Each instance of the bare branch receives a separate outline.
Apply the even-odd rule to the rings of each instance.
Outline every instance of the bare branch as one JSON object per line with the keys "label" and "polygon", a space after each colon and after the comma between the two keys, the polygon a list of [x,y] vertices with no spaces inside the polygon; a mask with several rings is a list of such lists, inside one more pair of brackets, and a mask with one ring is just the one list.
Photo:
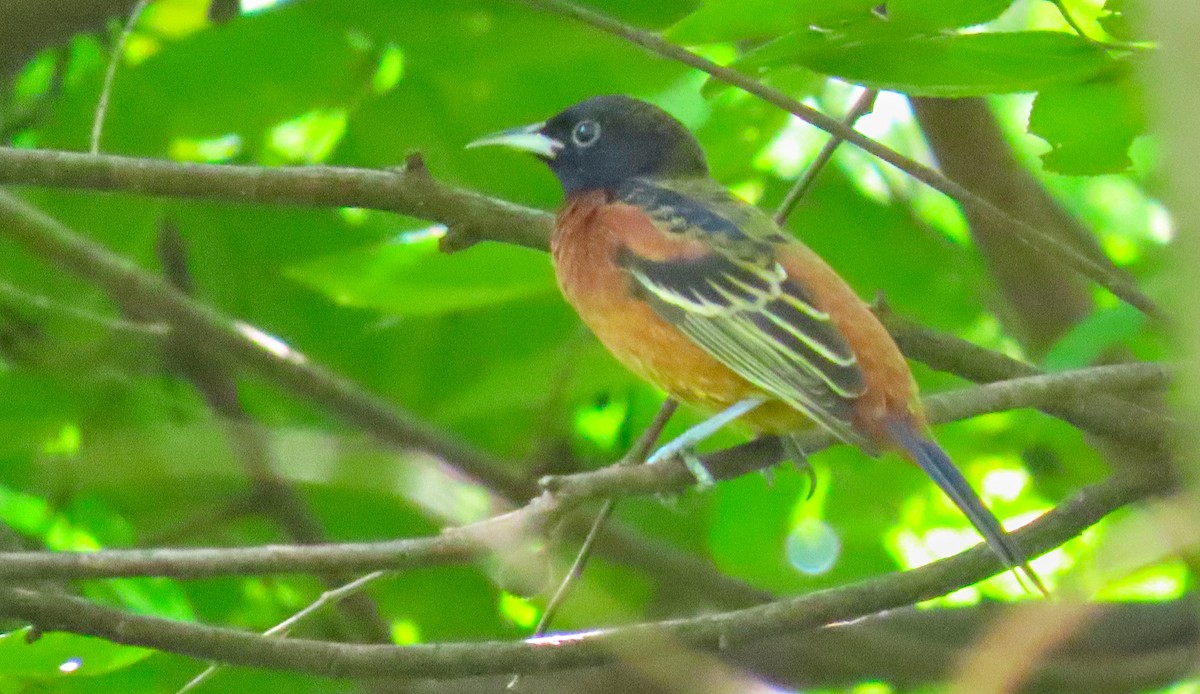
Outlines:
{"label": "bare branch", "polygon": [[[497,534],[510,535],[517,528],[536,528],[552,521],[586,500],[594,498],[679,492],[694,484],[694,479],[682,461],[667,461],[653,466],[615,465],[603,469],[546,479],[550,494],[540,496],[525,507],[487,521],[448,530],[436,537],[368,543],[240,548],[107,550],[85,553],[28,552],[0,553],[0,578],[10,580],[36,578],[73,579],[147,575],[192,578],[226,574],[390,570],[469,562],[482,556],[496,544]],[[1166,384],[1170,369],[1153,364],[1125,364],[1024,378],[939,395],[926,399],[931,421],[938,423],[1065,398],[1094,394],[1097,389],[1161,387]],[[773,441],[761,440],[704,456],[703,462],[716,479],[727,479],[772,465],[779,459],[780,451]],[[815,452],[836,442],[829,436],[815,432],[804,439],[805,450]],[[1160,480],[1154,484],[1165,487],[1170,481]]]}
{"label": "bare branch", "polygon": [[0,148],[0,184],[11,184],[112,191],[132,194],[218,200],[237,203],[284,204],[320,207],[356,207],[392,212],[440,222],[460,235],[479,240],[496,240],[541,249],[547,247],[553,215],[435,182],[423,165],[414,168],[412,158],[404,168],[385,170],[319,166],[269,168],[258,166],[211,165],[109,155],[96,155],[59,151]]}
{"label": "bare branch", "polygon": [[[418,216],[460,229],[477,240],[501,241],[546,250],[553,220],[550,214],[436,183],[422,167],[420,174],[405,170],[396,172],[334,167],[289,167],[269,169],[264,167],[188,164],[126,157],[0,148],[0,182],[248,202],[363,207]],[[945,368],[970,380],[985,381],[1038,373],[1034,367],[894,316],[884,315],[885,322],[908,356],[940,368],[939,363],[957,365]],[[1137,415],[1117,405],[1111,417],[1076,417],[1070,422],[1099,435],[1126,439],[1142,444],[1161,435],[1161,419],[1148,412]],[[342,393],[324,404],[351,420],[369,429],[386,428],[386,416],[372,410],[380,403],[355,402],[363,396]],[[312,373],[275,380],[286,387],[310,377]],[[351,387],[349,383],[320,385],[325,392]],[[0,215],[16,212],[0,198]],[[50,262],[61,265],[58,251],[48,250]],[[405,436],[400,430],[384,438],[394,441]],[[287,370],[294,367],[281,359],[276,368]],[[113,255],[93,245],[93,249],[118,262]]]}
{"label": "bare branch", "polygon": [[[984,383],[1037,375],[1042,372],[1029,364],[1000,353],[985,349],[953,335],[932,330],[903,317],[883,311],[879,316],[906,356],[924,363],[934,369],[952,373],[971,381]],[[1166,454],[1170,421],[1159,412],[1110,394],[1096,393],[1091,397],[1077,401],[1052,403],[1038,409],[1096,436],[1122,442],[1159,454]]]}
{"label": "bare branch", "polygon": [[899,153],[864,135],[843,123],[791,98],[783,92],[735,70],[721,66],[699,55],[667,41],[656,34],[644,31],[563,0],[518,0],[526,5],[576,20],[640,46],[656,54],[700,70],[722,81],[745,90],[827,132],[850,142],[925,184],[957,200],[965,209],[974,211],[981,216],[1007,226],[1025,243],[1055,258],[1068,267],[1091,279],[1123,300],[1149,315],[1160,317],[1162,312],[1126,275],[1110,263],[1101,263],[1081,254],[1057,238],[1018,219],[944,175]]}
{"label": "bare branch", "polygon": [[[302,544],[322,544],[328,541],[324,527],[303,495],[275,471],[266,432],[243,406],[237,380],[225,364],[211,354],[196,348],[176,331],[162,342],[162,351],[171,369],[190,382],[220,421],[253,490],[252,496],[259,501],[256,510],[272,518],[290,541]],[[170,221],[160,223],[156,249],[166,282],[188,297],[193,297],[195,284],[188,266],[187,249],[179,229]],[[390,641],[390,627],[373,601],[363,595],[353,595],[337,604],[346,619],[342,632],[350,638],[359,638],[386,643]],[[351,580],[344,572],[321,576],[330,589]],[[126,312],[137,313],[137,307],[126,306]]]}
{"label": "bare branch", "polygon": [[[130,614],[75,598],[55,596],[20,588],[0,587],[0,615],[28,620],[45,631],[67,631],[234,665],[282,669],[333,677],[419,676],[424,677],[460,677],[474,674],[540,671],[608,662],[614,649],[626,654],[639,643],[650,643],[665,635],[685,645],[710,650],[778,634],[797,633],[907,605],[944,594],[1006,570],[988,548],[979,546],[959,555],[909,571],[744,609],[690,618],[647,623],[521,642],[444,643],[401,647],[328,643],[301,639],[281,640],[231,629]],[[1071,539],[1111,511],[1161,489],[1149,479],[1115,479],[1087,489],[1014,534],[1032,557]]]}
{"label": "bare branch", "polygon": [[130,12],[115,43],[112,48],[101,91],[94,116],[90,138],[89,153],[94,154],[99,154],[105,119],[107,115],[112,90],[117,70],[124,57],[126,44],[149,0],[138,0]]}
{"label": "bare branch", "polygon": [[[317,599],[273,627],[263,632],[263,636],[286,636],[297,624],[326,606],[337,603],[357,594],[369,584],[384,576],[386,572],[374,571],[334,588],[324,591]],[[216,663],[212,663],[178,690],[177,694],[184,694],[195,689],[205,681],[213,676],[222,666]]]}
{"label": "bare branch", "polygon": [[[835,135],[827,141],[814,159],[805,170],[801,177],[787,194],[773,217],[777,225],[783,225],[798,203],[811,187],[819,173],[831,159],[834,153],[845,139]],[[861,117],[870,112],[878,95],[878,89],[863,89],[841,122],[853,127]]]}

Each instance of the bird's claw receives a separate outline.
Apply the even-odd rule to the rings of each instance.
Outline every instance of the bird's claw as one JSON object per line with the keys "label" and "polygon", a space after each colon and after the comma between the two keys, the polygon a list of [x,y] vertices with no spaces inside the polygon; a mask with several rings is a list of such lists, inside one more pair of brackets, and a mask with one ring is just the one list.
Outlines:
{"label": "bird's claw", "polygon": [[806,501],[811,500],[816,490],[818,480],[814,466],[805,458],[798,460],[793,460],[793,465],[806,479],[808,483],[807,492],[805,496]]}
{"label": "bird's claw", "polygon": [[790,436],[782,437],[782,443],[785,455],[792,461],[793,465],[808,481],[808,492],[804,500],[811,499],[816,490],[817,478],[815,469],[809,461],[806,453],[796,439]]}

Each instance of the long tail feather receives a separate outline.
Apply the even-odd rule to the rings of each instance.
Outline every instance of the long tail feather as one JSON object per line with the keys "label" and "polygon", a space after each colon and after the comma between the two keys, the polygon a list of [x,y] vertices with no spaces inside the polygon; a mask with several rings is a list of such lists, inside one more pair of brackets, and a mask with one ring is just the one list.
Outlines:
{"label": "long tail feather", "polygon": [[889,429],[896,442],[906,450],[917,464],[955,504],[970,521],[996,555],[1019,576],[1023,575],[1042,595],[1049,597],[1049,592],[1040,578],[1029,565],[1026,555],[1002,527],[993,513],[989,510],[942,448],[909,422],[898,422],[890,424]]}

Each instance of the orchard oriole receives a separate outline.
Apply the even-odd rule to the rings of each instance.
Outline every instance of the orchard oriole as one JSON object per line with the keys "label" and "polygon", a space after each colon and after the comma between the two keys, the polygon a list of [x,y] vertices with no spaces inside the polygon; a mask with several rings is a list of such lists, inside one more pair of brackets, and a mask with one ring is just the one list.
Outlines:
{"label": "orchard oriole", "polygon": [[1008,567],[1022,571],[1041,592],[1047,592],[1025,557],[929,432],[908,365],[889,334],[862,300],[817,254],[782,230],[761,210],[737,198],[710,177],[705,155],[695,137],[680,122],[656,106],[616,94],[588,99],[541,123],[505,131],[479,139],[467,146],[503,145],[532,153],[550,166],[566,193],[550,244],[561,292],[602,342],[625,366],[680,400],[720,412],[713,420],[660,449],[654,459],[678,452],[736,417],[760,432],[786,435],[816,424],[872,455],[894,449],[917,464],[957,505]]}

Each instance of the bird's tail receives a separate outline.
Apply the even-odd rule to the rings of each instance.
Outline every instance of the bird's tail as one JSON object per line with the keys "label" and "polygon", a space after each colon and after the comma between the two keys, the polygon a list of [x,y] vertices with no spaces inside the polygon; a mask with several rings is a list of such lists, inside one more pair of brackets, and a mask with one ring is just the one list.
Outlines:
{"label": "bird's tail", "polygon": [[1025,554],[1002,527],[993,513],[989,510],[942,448],[919,429],[914,422],[903,421],[890,423],[889,430],[895,441],[905,449],[913,461],[924,471],[967,517],[993,551],[1019,578],[1023,575],[1042,595],[1049,597],[1049,592],[1039,577],[1030,566]]}

